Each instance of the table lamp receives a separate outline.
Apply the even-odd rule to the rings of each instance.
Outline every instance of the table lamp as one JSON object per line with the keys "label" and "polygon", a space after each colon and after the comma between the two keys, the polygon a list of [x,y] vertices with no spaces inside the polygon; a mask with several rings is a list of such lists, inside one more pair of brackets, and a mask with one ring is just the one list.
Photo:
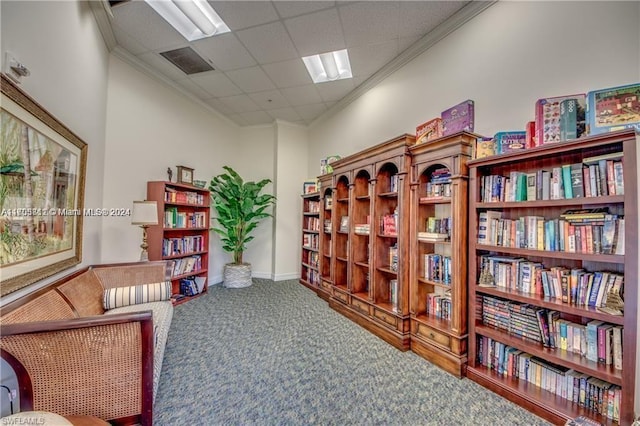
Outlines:
{"label": "table lamp", "polygon": [[148,255],[147,232],[147,228],[152,225],[158,225],[157,201],[134,201],[132,213],[131,224],[140,226],[143,230],[143,238],[141,246],[142,251],[141,254],[140,261],[148,261]]}

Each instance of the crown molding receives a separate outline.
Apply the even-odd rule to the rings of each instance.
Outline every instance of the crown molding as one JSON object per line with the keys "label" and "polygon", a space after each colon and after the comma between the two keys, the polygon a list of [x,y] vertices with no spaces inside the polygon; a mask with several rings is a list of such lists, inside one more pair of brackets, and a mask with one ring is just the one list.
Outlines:
{"label": "crown molding", "polygon": [[377,85],[386,78],[423,53],[470,20],[497,2],[497,1],[472,1],[409,47],[402,52],[334,105],[327,111],[314,120],[309,125],[310,128],[314,127],[330,118]]}
{"label": "crown molding", "polygon": [[101,33],[108,50],[111,51],[117,46],[117,42],[111,26],[110,20],[114,17],[107,0],[89,0],[85,2],[88,3],[94,15],[95,20]]}

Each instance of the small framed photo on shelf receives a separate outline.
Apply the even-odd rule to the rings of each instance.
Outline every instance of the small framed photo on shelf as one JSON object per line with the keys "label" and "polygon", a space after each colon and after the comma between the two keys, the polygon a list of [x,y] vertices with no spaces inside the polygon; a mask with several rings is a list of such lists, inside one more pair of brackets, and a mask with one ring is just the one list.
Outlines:
{"label": "small framed photo on shelf", "polygon": [[305,181],[303,184],[303,194],[310,194],[314,193],[318,191],[317,182],[315,181]]}
{"label": "small framed photo on shelf", "polygon": [[194,170],[195,169],[184,166],[177,166],[177,182],[180,183],[186,184],[193,185],[193,174]]}

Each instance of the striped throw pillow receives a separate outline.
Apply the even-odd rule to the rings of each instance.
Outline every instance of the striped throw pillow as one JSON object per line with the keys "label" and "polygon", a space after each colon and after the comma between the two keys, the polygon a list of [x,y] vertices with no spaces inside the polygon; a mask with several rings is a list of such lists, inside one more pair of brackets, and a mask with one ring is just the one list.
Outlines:
{"label": "striped throw pillow", "polygon": [[165,282],[154,283],[131,286],[106,289],[103,296],[103,305],[105,310],[137,304],[168,300],[171,296],[172,287],[170,280]]}

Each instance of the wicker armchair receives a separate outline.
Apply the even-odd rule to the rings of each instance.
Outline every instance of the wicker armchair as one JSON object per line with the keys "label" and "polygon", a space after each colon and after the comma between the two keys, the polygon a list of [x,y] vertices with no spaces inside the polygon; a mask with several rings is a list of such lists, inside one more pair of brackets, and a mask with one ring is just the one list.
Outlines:
{"label": "wicker armchair", "polygon": [[154,385],[154,349],[156,345],[152,311],[144,311],[144,305],[140,305],[142,312],[105,314],[100,300],[105,288],[122,286],[132,283],[149,283],[166,278],[166,266],[161,262],[151,262],[143,264],[127,264],[90,267],[57,281],[35,293],[4,307],[1,318],[0,355],[11,365],[18,377],[21,411],[33,410],[53,412],[64,416],[77,415],[94,416],[116,424],[152,424]]}

